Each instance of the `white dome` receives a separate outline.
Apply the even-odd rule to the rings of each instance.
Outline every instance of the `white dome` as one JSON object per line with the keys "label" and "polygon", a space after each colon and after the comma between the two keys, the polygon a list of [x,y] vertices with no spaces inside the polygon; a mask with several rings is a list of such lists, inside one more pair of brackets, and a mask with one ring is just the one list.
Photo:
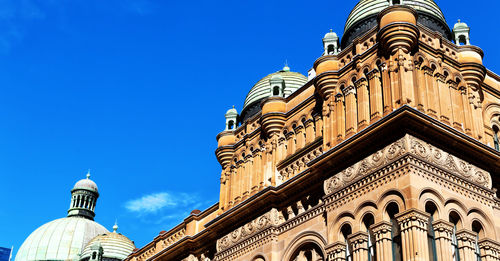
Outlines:
{"label": "white dome", "polygon": [[91,176],[87,175],[89,176],[85,179],[80,180],[74,185],[73,190],[79,189],[83,189],[92,191],[94,192],[98,192],[98,188],[95,182],[93,181],[89,178]]}
{"label": "white dome", "polygon": [[122,260],[132,253],[135,248],[135,246],[133,242],[125,236],[119,233],[112,232],[100,235],[91,240],[83,250],[81,258],[84,259],[90,258],[92,251],[92,246],[99,243],[103,250],[103,258],[117,259]]}
{"label": "white dome", "polygon": [[67,217],[52,221],[43,225],[34,231],[24,242],[20,248],[16,256],[15,261],[49,260],[68,260],[79,259],[79,255],[84,247],[90,240],[100,234],[108,233],[107,229],[98,223],[88,219],[80,217]]}

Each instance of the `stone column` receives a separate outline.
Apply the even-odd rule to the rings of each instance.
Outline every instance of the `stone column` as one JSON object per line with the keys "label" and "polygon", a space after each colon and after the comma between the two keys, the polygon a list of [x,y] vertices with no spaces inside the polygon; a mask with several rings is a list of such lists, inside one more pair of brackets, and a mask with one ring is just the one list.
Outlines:
{"label": "stone column", "polygon": [[343,91],[345,98],[345,114],[346,122],[345,120],[346,130],[346,138],[350,137],[356,133],[357,131],[357,107],[356,94],[356,90],[354,86],[347,86]]}
{"label": "stone column", "polygon": [[496,261],[500,260],[500,243],[497,242],[486,238],[479,241],[479,245],[481,253],[481,261]]}
{"label": "stone column", "polygon": [[465,229],[463,229],[456,232],[456,236],[457,238],[460,257],[461,260],[467,260],[476,261],[475,250],[476,233],[473,232]]}
{"label": "stone column", "polygon": [[383,221],[383,222],[378,223],[371,226],[371,230],[375,236],[374,241],[376,252],[376,260],[392,260],[392,236],[391,238],[392,225],[388,222]]}
{"label": "stone column", "polygon": [[467,90],[465,87],[461,87],[460,92],[462,101],[462,105],[464,110],[464,130],[467,135],[473,136],[473,128],[471,108],[467,95]]}
{"label": "stone column", "polygon": [[435,83],[433,75],[435,70],[429,67],[424,67],[424,74],[426,85],[426,92],[427,96],[428,106],[426,111],[428,115],[436,119],[438,119],[437,114],[438,114],[439,106],[437,96],[438,94],[435,87]]}
{"label": "stone column", "polygon": [[369,82],[370,109],[370,123],[374,122],[381,118],[383,114],[383,99],[381,81],[380,76],[380,72],[376,69],[372,70],[367,75]]}
{"label": "stone column", "polygon": [[427,94],[425,76],[424,72],[423,65],[420,61],[416,61],[415,64],[416,66],[414,71],[415,79],[415,88],[417,104],[417,109],[425,113],[428,106],[427,98]]}
{"label": "stone column", "polygon": [[305,138],[304,131],[305,131],[303,126],[300,125],[296,127],[294,131],[296,134],[296,149],[299,150],[303,148],[305,144]]}
{"label": "stone column", "polygon": [[403,257],[403,261],[427,261],[429,257],[428,246],[427,233],[429,217],[430,217],[428,213],[415,209],[410,209],[396,215],[396,217],[401,229],[401,233]]}
{"label": "stone column", "polygon": [[449,81],[448,83],[451,96],[452,114],[453,122],[453,127],[458,130],[460,131],[464,131],[463,124],[464,126],[464,110],[460,90],[458,89],[458,85],[457,83],[453,81]]}
{"label": "stone column", "polygon": [[346,247],[347,247],[345,243],[339,241],[327,247],[326,246],[327,261],[346,261],[345,253],[346,251]]}
{"label": "stone column", "polygon": [[451,103],[449,88],[446,84],[446,76],[438,73],[436,76],[436,78],[438,89],[439,94],[440,112],[440,121],[441,121],[446,124],[451,126],[451,117],[452,119],[451,110],[452,110]]}
{"label": "stone column", "polygon": [[336,104],[336,117],[337,137],[335,137],[335,138],[338,144],[339,143],[343,141],[345,137],[345,131],[346,125],[344,100],[344,96],[340,93],[338,93],[335,100]]}
{"label": "stone column", "polygon": [[348,239],[351,244],[352,248],[352,260],[355,261],[364,261],[368,260],[368,234],[365,232],[358,232],[348,236]]}
{"label": "stone column", "polygon": [[365,129],[363,128],[367,127],[370,122],[370,100],[368,90],[368,83],[366,79],[367,78],[362,78],[355,82],[357,97],[357,110],[358,118],[357,120],[358,130]]}
{"label": "stone column", "polygon": [[383,114],[384,116],[392,112],[393,110],[392,104],[392,100],[391,83],[387,64],[385,63],[381,65],[382,84],[383,100]]}
{"label": "stone column", "polygon": [[453,228],[453,224],[449,222],[442,220],[437,220],[432,223],[435,235],[436,244],[436,248],[438,261],[453,261],[453,256],[452,258],[453,250],[452,240]]}
{"label": "stone column", "polygon": [[314,123],[311,119],[307,119],[309,120],[306,120],[304,124],[305,124],[306,141],[306,145],[307,144],[315,140],[314,129]]}

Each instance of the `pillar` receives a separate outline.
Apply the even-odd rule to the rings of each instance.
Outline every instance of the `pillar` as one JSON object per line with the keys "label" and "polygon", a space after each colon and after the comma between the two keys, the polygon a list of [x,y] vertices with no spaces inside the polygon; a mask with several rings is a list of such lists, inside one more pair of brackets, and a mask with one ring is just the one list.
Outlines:
{"label": "pillar", "polygon": [[378,223],[371,226],[371,230],[374,235],[374,241],[376,252],[376,260],[392,260],[392,236],[391,238],[392,225],[388,222],[383,221],[383,222]]}
{"label": "pillar", "polygon": [[367,74],[368,79],[369,83],[370,109],[370,123],[374,122],[378,120],[382,117],[383,113],[383,101],[381,81],[380,77],[380,73],[376,68]]}
{"label": "pillar", "polygon": [[452,258],[453,250],[452,240],[453,230],[453,224],[449,222],[442,220],[437,220],[432,223],[435,235],[437,256],[437,261],[453,261],[453,256]]}
{"label": "pillar", "polygon": [[341,93],[337,93],[335,101],[336,105],[335,104],[336,117],[337,137],[336,136],[337,143],[339,143],[343,141],[345,137],[346,129],[346,121],[345,117],[346,113],[345,110],[344,97]]}
{"label": "pillar", "polygon": [[368,260],[368,233],[364,232],[361,231],[350,235],[348,237],[349,242],[351,243],[352,251],[352,260],[355,261],[364,261]]}
{"label": "pillar", "polygon": [[428,213],[415,209],[410,209],[396,215],[396,218],[400,226],[402,243],[403,261],[427,261],[429,257],[428,247],[427,230],[429,218],[430,217]]}
{"label": "pillar", "polygon": [[496,261],[500,260],[500,244],[497,242],[490,239],[483,239],[478,242],[481,254],[481,261]]}
{"label": "pillar", "polygon": [[357,110],[356,91],[354,86],[347,86],[343,91],[343,93],[345,97],[345,122],[346,135],[345,133],[346,138],[348,138],[355,134],[357,131]]}
{"label": "pillar", "polygon": [[362,78],[355,82],[357,97],[357,111],[358,119],[357,126],[358,124],[357,130],[361,130],[365,128],[369,125],[370,121],[370,102],[368,86],[368,82],[366,78]]}
{"label": "pillar", "polygon": [[456,234],[460,256],[461,261],[462,260],[472,260],[472,261],[476,260],[475,251],[476,232],[475,234],[474,232],[464,229],[457,231]]}
{"label": "pillar", "polygon": [[345,243],[339,241],[329,246],[325,249],[326,251],[327,257],[327,261],[346,261],[345,255],[346,251],[346,247],[347,247]]}
{"label": "pillar", "polygon": [[451,111],[452,109],[451,104],[449,87],[447,86],[446,85],[446,76],[441,74],[437,74],[436,77],[437,84],[439,96],[440,112],[440,121],[441,121],[446,124],[451,126]]}

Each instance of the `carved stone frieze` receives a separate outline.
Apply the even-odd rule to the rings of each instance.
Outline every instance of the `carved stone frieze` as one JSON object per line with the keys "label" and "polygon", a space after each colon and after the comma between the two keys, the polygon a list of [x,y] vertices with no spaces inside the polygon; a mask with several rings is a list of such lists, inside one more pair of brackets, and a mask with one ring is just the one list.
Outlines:
{"label": "carved stone frieze", "polygon": [[381,167],[391,163],[395,161],[404,155],[411,155],[418,159],[423,160],[457,176],[478,185],[491,189],[492,185],[491,177],[489,173],[448,153],[410,135],[407,135],[402,138],[353,165],[331,177],[324,182],[324,192],[328,195],[349,184],[356,180],[361,178],[377,170]]}
{"label": "carved stone frieze", "polygon": [[282,221],[278,212],[278,210],[273,208],[268,212],[240,227],[223,237],[217,240],[217,251],[219,252],[223,251],[240,242],[270,227],[279,225]]}
{"label": "carved stone frieze", "polygon": [[296,175],[306,168],[308,163],[313,160],[319,156],[323,153],[323,149],[321,145],[319,145],[314,149],[309,152],[308,153],[292,162],[285,167],[280,170],[279,169],[278,182],[279,184],[283,182]]}

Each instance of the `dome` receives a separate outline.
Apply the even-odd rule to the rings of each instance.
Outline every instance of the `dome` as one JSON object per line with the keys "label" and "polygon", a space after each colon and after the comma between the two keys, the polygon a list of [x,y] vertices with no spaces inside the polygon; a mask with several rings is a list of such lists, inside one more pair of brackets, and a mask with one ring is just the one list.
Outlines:
{"label": "dome", "polygon": [[96,183],[90,179],[90,173],[88,173],[86,179],[79,180],[74,186],[72,190],[72,191],[75,190],[82,189],[92,191],[97,193],[98,191],[98,189]]}
{"label": "dome", "polygon": [[283,86],[284,84],[283,94],[286,98],[288,96],[301,87],[306,84],[308,80],[306,76],[296,72],[291,72],[289,67],[285,66],[282,70],[268,75],[257,82],[251,89],[247,95],[244,104],[243,109],[241,113],[242,122],[244,122],[249,118],[257,113],[260,109],[260,101],[273,95],[271,91],[271,81],[282,81]]}
{"label": "dome", "polygon": [[80,217],[67,217],[52,221],[43,225],[37,229],[24,241],[17,254],[15,259],[16,261],[39,260],[68,260],[79,259],[79,255],[84,247],[93,238],[100,234],[108,233],[107,229],[101,225],[91,220]]}
{"label": "dome", "polygon": [[[351,43],[356,38],[362,35],[377,25],[377,15],[384,9],[390,6],[394,0],[361,0],[354,8],[347,19],[341,43],[342,48],[344,48]],[[432,30],[439,32],[448,39],[452,39],[452,35],[441,10],[437,4],[432,0],[398,0],[404,5],[409,6],[415,9],[419,15],[418,22]]]}
{"label": "dome", "polygon": [[467,24],[462,22],[459,19],[457,23],[456,22],[453,29],[455,30],[458,29],[467,29],[469,28]]}
{"label": "dome", "polygon": [[330,29],[330,32],[326,33],[324,37],[324,39],[338,39],[338,37],[336,33],[332,31],[334,30]]}
{"label": "dome", "polygon": [[232,115],[236,115],[238,114],[236,109],[235,109],[233,105],[233,108],[229,109],[226,113],[225,115],[227,116]]}
{"label": "dome", "polygon": [[135,248],[135,246],[133,242],[125,236],[119,233],[115,231],[111,233],[107,233],[99,235],[91,240],[84,249],[81,256],[81,259],[85,260],[89,259],[92,253],[93,248],[96,244],[101,246],[103,251],[103,259],[111,259],[124,260],[127,256],[131,254]]}

